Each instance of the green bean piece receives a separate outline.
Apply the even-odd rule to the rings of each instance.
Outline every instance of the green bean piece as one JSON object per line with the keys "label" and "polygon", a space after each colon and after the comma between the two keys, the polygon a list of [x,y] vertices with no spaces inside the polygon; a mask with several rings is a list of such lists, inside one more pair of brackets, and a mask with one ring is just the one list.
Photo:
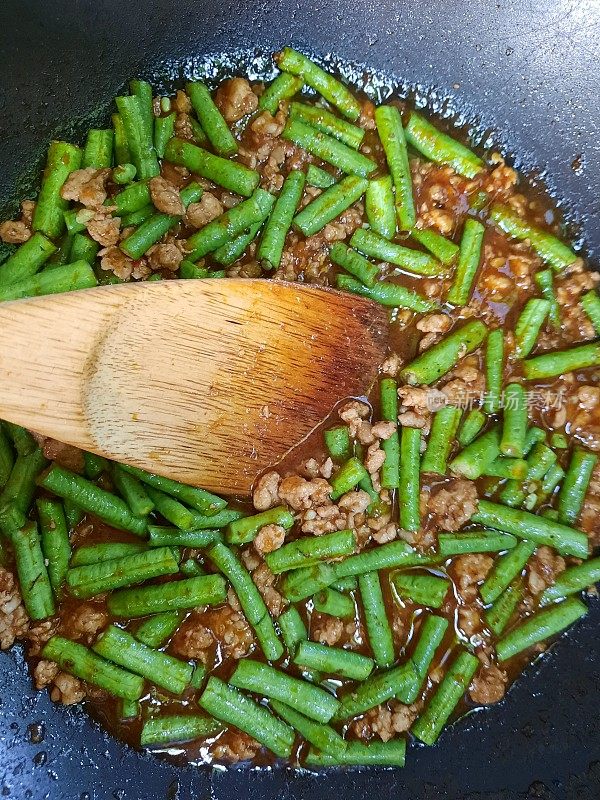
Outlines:
{"label": "green bean piece", "polygon": [[181,562],[180,567],[180,573],[186,577],[195,577],[202,576],[207,574],[202,564],[197,559],[189,558]]}
{"label": "green bean piece", "polygon": [[[258,222],[248,229],[248,231],[214,251],[211,258],[216,262],[224,266],[229,266],[237,261],[245,252],[247,247],[256,237],[263,223]],[[214,274],[209,277],[215,277]]]}
{"label": "green bean piece", "polygon": [[254,540],[261,528],[271,524],[280,526],[287,530],[293,526],[294,522],[294,518],[286,506],[278,506],[251,516],[242,518],[230,523],[227,527],[225,534],[226,539],[229,544],[246,544]]}
{"label": "green bean piece", "polygon": [[154,119],[154,147],[159,158],[164,158],[167,142],[173,137],[176,115],[174,112],[164,116],[158,117]]}
{"label": "green bean piece", "polygon": [[299,538],[286,544],[274,551],[266,554],[265,560],[272,573],[277,574],[302,567],[310,566],[323,560],[337,558],[352,554],[355,548],[355,537],[352,530],[342,530],[316,537],[312,536]]}
{"label": "green bean piece", "polygon": [[346,748],[342,754],[335,756],[311,747],[305,759],[305,764],[310,767],[361,766],[388,766],[403,767],[405,763],[406,743],[405,739],[396,738],[386,742],[376,740],[366,744],[356,740],[350,740],[346,742]]}
{"label": "green bean piece", "polygon": [[178,528],[150,525],[148,527],[149,539],[147,544],[151,547],[184,547],[198,549],[204,548],[216,542],[222,540],[222,534],[217,530],[204,529],[200,530],[183,530]]}
{"label": "green bean piece", "polygon": [[[381,587],[379,574],[375,571],[366,573],[358,577],[358,581],[366,628],[369,642],[375,663],[381,668],[390,667],[395,658],[393,636],[386,612],[385,603]],[[356,680],[363,680],[368,677],[368,673],[362,677],[357,677]],[[326,649],[331,652],[331,647]]]}
{"label": "green bean piece", "polygon": [[340,705],[338,700],[326,691],[307,682],[289,675],[262,662],[255,661],[251,659],[243,659],[238,662],[237,666],[230,679],[229,683],[239,689],[243,689],[287,703],[297,711],[318,722],[327,723],[332,717]]}
{"label": "green bean piece", "polygon": [[338,216],[355,202],[365,193],[368,183],[365,179],[350,174],[325,191],[305,207],[294,217],[293,224],[306,236],[313,235]]}
{"label": "green bean piece", "polygon": [[338,756],[344,753],[346,748],[346,741],[331,726],[314,720],[299,712],[286,702],[273,699],[270,704],[277,714],[298,731],[305,740],[327,753]]}
{"label": "green bean piece", "polygon": [[66,582],[71,594],[77,598],[86,599],[115,589],[131,586],[159,576],[176,574],[179,570],[178,560],[174,556],[171,547],[163,547],[149,550],[115,559],[103,561],[83,566],[73,567],[66,573]]}
{"label": "green bean piece", "polygon": [[144,517],[151,513],[154,508],[154,504],[148,495],[141,481],[135,476],[123,470],[119,464],[113,463],[110,470],[113,483],[116,489],[127,504],[134,515],[140,517]]}
{"label": "green bean piece", "polygon": [[155,511],[178,528],[186,531],[191,529],[193,525],[193,516],[192,512],[176,499],[147,484],[145,488],[155,508]]}
{"label": "green bean piece", "polygon": [[289,606],[280,616],[278,620],[283,639],[286,647],[291,656],[293,656],[299,643],[309,638],[304,622],[295,606]]}
{"label": "green bean piece", "polygon": [[292,142],[316,157],[345,173],[366,178],[376,169],[376,163],[366,156],[333,137],[321,132],[297,119],[289,119],[282,134],[283,138]]}
{"label": "green bean piece", "polygon": [[587,608],[580,600],[570,597],[541,611],[539,611],[516,626],[496,644],[496,650],[499,661],[505,661],[526,649],[563,631],[587,613]]}
{"label": "green bean piece", "polygon": [[523,361],[523,370],[526,380],[538,380],[557,376],[587,368],[600,366],[600,342],[593,342],[574,347],[567,350],[547,353]]}
{"label": "green bean piece", "polygon": [[114,154],[115,162],[117,165],[131,162],[131,156],[128,145],[127,138],[122,118],[119,114],[112,114],[111,119],[113,125],[114,141]]}
{"label": "green bean piece", "polygon": [[4,488],[5,485],[8,480],[14,464],[14,455],[12,447],[8,437],[5,432],[5,428],[0,425],[0,489]]}
{"label": "green bean piece", "polygon": [[452,369],[461,358],[477,349],[483,342],[487,334],[487,329],[484,323],[478,320],[473,320],[453,331],[416,358],[400,371],[400,378],[412,385],[430,384],[436,381]]}
{"label": "green bean piece", "polygon": [[86,512],[93,514],[114,527],[131,532],[142,537],[146,531],[146,520],[135,516],[123,500],[97,486],[84,478],[54,464],[38,481],[39,485],[51,492],[75,503]]}
{"label": "green bean piece", "polygon": [[515,548],[518,544],[517,539],[512,535],[489,530],[472,530],[472,531],[452,533],[438,533],[438,553],[444,558],[467,553],[498,552]]}
{"label": "green bean piece", "polygon": [[144,682],[143,678],[118,667],[102,658],[83,645],[64,638],[60,636],[53,636],[46,644],[42,651],[42,657],[57,663],[62,670],[98,687],[117,697],[133,701],[137,700],[141,697],[144,690]]}
{"label": "green bean piece", "polygon": [[112,181],[118,185],[130,184],[134,181],[137,171],[134,164],[129,163],[116,165],[112,172]]}
{"label": "green bean piece", "polygon": [[267,218],[275,202],[274,196],[259,188],[254,193],[250,198],[233,207],[192,235],[187,241],[187,246],[193,250],[188,256],[190,260],[194,261],[217,249],[245,231],[251,226]]}
{"label": "green bean piece", "polygon": [[[552,270],[548,269],[536,273],[534,277],[537,285],[544,299],[550,303],[548,318],[552,326],[556,329],[560,328],[560,311],[554,290],[553,275]],[[583,303],[583,297],[581,301]]]}
{"label": "green bean piece", "polygon": [[71,556],[71,549],[66,520],[61,502],[45,498],[38,498],[36,503],[41,533],[41,545],[43,554],[47,564],[48,576],[55,596],[59,596],[68,570]]}
{"label": "green bean piece", "polygon": [[590,320],[597,336],[600,336],[600,298],[594,288],[581,296],[580,303]]}
{"label": "green bean piece", "polygon": [[429,615],[422,620],[418,633],[418,640],[410,659],[415,671],[415,679],[411,688],[404,694],[404,702],[410,704],[416,701],[422,685],[426,678],[431,664],[437,650],[444,638],[449,624],[447,618]]}
{"label": "green bean piece", "polygon": [[[218,541],[207,550],[207,555],[214,564],[225,576],[231,584],[237,596],[245,616],[255,632],[262,649],[267,659],[273,661],[278,660],[283,654],[283,646],[278,637],[267,608],[250,575],[241,562],[236,553]],[[195,580],[207,580],[202,578]]]}
{"label": "green bean piece", "polygon": [[324,70],[303,54],[286,46],[282,51],[275,55],[275,61],[280,69],[302,78],[304,84],[309,86],[324,97],[327,101],[338,109],[344,116],[353,121],[359,118],[361,111],[360,103],[348,89],[338,80]]}
{"label": "green bean piece", "polygon": [[536,443],[528,457],[527,463],[528,467],[525,478],[527,482],[536,481],[541,481],[544,476],[557,459],[556,454],[542,442]]}
{"label": "green bean piece", "polygon": [[502,454],[511,457],[522,458],[525,453],[525,439],[527,431],[527,418],[528,410],[526,393],[520,384],[512,383],[507,386],[504,395],[504,410],[502,434],[499,447]]}
{"label": "green bean piece", "polygon": [[397,265],[403,270],[410,273],[426,276],[439,276],[445,274],[446,268],[430,255],[414,249],[405,247],[383,238],[372,231],[359,227],[353,234],[349,244],[367,256]]}
{"label": "green bean piece", "polygon": [[289,173],[284,182],[271,214],[266,223],[257,252],[257,258],[267,269],[278,269],[280,262],[286,237],[290,227],[304,188],[305,176],[303,172],[294,170]]}
{"label": "green bean piece", "polygon": [[321,189],[325,189],[330,187],[336,183],[336,177],[322,168],[320,168],[313,164],[308,164],[306,172],[306,181],[307,185],[316,187]]}
{"label": "green bean piece", "polygon": [[504,335],[503,330],[498,328],[490,331],[486,342],[485,357],[486,387],[486,393],[484,399],[483,408],[487,414],[497,414],[501,406],[504,369]]}
{"label": "green bean piece", "polygon": [[336,275],[336,282],[337,288],[369,298],[385,306],[395,308],[407,308],[418,313],[426,313],[439,308],[436,303],[399,284],[383,281],[378,282],[371,288],[367,287],[350,277],[343,275]]}
{"label": "green bean piece", "polygon": [[86,477],[92,480],[98,479],[108,468],[108,462],[105,458],[89,452],[84,452],[84,469]]}
{"label": "green bean piece", "polygon": [[28,523],[23,528],[12,530],[9,536],[12,545],[23,603],[29,616],[33,620],[42,620],[55,614],[55,606],[52,589],[45,563],[37,527],[35,523]]}
{"label": "green bean piece", "polygon": [[487,468],[500,454],[499,448],[501,435],[498,425],[482,434],[465,447],[450,463],[450,469],[453,474],[473,480],[477,479],[482,476]]}
{"label": "green bean piece", "polygon": [[226,584],[221,575],[208,575],[155,585],[120,590],[110,595],[108,599],[108,609],[111,614],[118,617],[133,618],[183,609],[189,609],[203,605],[218,605],[224,602],[226,598]]}
{"label": "green bean piece", "polygon": [[532,248],[544,262],[548,263],[557,271],[561,271],[574,262],[577,256],[570,248],[553,235],[529,224],[518,216],[511,208],[496,203],[490,210],[490,219],[504,232],[510,237],[522,241],[527,241]]}
{"label": "green bean piece", "polygon": [[598,455],[576,447],[573,452],[558,498],[559,521],[564,524],[575,525],[579,517],[595,466],[598,460]]}
{"label": "green bean piece", "polygon": [[[547,471],[542,480],[541,486],[542,496],[545,497],[552,495],[557,487],[565,477],[565,472],[559,464],[554,464]],[[557,512],[557,519],[558,517],[558,510]]]}
{"label": "green bean piece", "polygon": [[399,596],[414,603],[434,608],[441,608],[450,586],[449,580],[426,573],[411,574],[399,572],[392,575],[392,582]]}
{"label": "green bean piece", "polygon": [[345,592],[354,591],[358,589],[358,579],[354,576],[349,576],[340,579],[331,584],[332,588],[340,592]]}
{"label": "green bean piece", "polygon": [[68,528],[71,533],[85,517],[85,512],[78,506],[70,500],[66,498],[63,498],[63,505]]}
{"label": "green bean piece", "polygon": [[556,432],[551,435],[550,442],[552,448],[557,449],[568,449],[568,441],[567,437],[563,434],[557,433]]}
{"label": "green bean piece", "polygon": [[136,95],[117,97],[115,102],[122,122],[130,155],[129,162],[134,164],[138,175],[140,179],[147,179],[160,174],[160,169],[153,145],[153,133],[152,126],[148,124],[147,110],[142,99]]}
{"label": "green bean piece", "polygon": [[400,479],[400,440],[397,428],[398,410],[397,382],[392,378],[383,378],[380,382],[380,405],[382,420],[394,422],[396,429],[389,438],[381,442],[381,447],[385,454],[385,460],[381,470],[381,484],[383,488],[398,488]]}
{"label": "green bean piece", "polygon": [[560,523],[520,510],[499,505],[486,500],[480,500],[478,510],[471,518],[472,522],[513,534],[519,538],[526,539],[538,545],[545,545],[555,548],[559,553],[585,559],[589,556],[587,536],[583,533]]}
{"label": "green bean piece", "polygon": [[434,415],[430,434],[426,449],[421,462],[421,472],[446,475],[448,458],[452,447],[452,443],[456,435],[462,414],[462,409],[456,406],[445,406],[437,411]]}
{"label": "green bean piece", "polygon": [[61,196],[61,190],[69,175],[80,167],[82,155],[81,149],[68,143],[59,141],[52,141],[49,148],[40,191],[32,219],[32,230],[40,232],[51,239],[59,237],[64,229],[64,220],[63,213],[66,209],[68,204]]}
{"label": "green bean piece", "polygon": [[196,714],[192,715],[185,715],[171,715],[148,719],[143,724],[140,736],[140,744],[144,747],[184,743],[194,741],[216,733],[223,727],[211,717]]}
{"label": "green bean piece", "polygon": [[133,212],[139,211],[147,206],[151,201],[151,196],[148,181],[138,181],[130,185],[113,196],[107,203],[115,207],[115,214],[122,217]]}
{"label": "green bean piece", "polygon": [[[86,230],[86,221],[92,218],[94,212],[89,209],[69,209],[63,214],[67,231],[67,238],[75,234]],[[60,263],[66,263],[60,261],[64,256],[64,250],[61,244],[54,254],[50,262],[51,264]]]}
{"label": "green bean piece", "polygon": [[111,624],[106,630],[102,632],[93,647],[94,652],[106,659],[148,680],[154,684],[176,695],[182,694],[190,682],[193,670],[192,665],[160,651],[151,648],[134,638],[130,633]]}
{"label": "green bean piece", "polygon": [[420,509],[419,505],[420,483],[420,456],[421,432],[420,428],[402,427],[400,437],[400,473],[398,494],[400,526],[405,530],[417,531],[420,525]]}
{"label": "green bean piece", "polygon": [[484,162],[470,150],[448,135],[441,132],[431,123],[415,111],[411,111],[410,117],[405,130],[406,138],[409,144],[428,159],[436,163],[446,164],[452,167],[455,172],[468,178],[473,178],[484,169]]}
{"label": "green bean piece", "polygon": [[341,704],[333,719],[339,721],[354,717],[396,696],[404,703],[406,697],[412,692],[417,676],[414,665],[410,662],[373,675],[365,681],[354,688],[342,697]]}
{"label": "green bean piece", "polygon": [[476,438],[486,423],[486,416],[478,409],[472,409],[465,417],[458,432],[458,442],[460,446],[464,448]]}
{"label": "green bean piece", "polygon": [[145,484],[177,499],[186,505],[205,515],[214,515],[226,507],[227,501],[203,489],[189,486],[153,473],[150,473],[138,468],[127,465],[121,465],[122,469],[135,476]]}
{"label": "green bean piece", "polygon": [[154,615],[149,617],[140,624],[135,633],[135,637],[141,642],[151,648],[158,648],[165,644],[176,631],[185,617],[185,611],[173,611]]}
{"label": "green bean piece", "polygon": [[224,528],[232,522],[242,518],[248,516],[248,512],[236,509],[225,508],[212,515],[206,515],[193,511],[194,521],[192,530],[217,529]]}
{"label": "green bean piece", "polygon": [[348,426],[342,425],[329,429],[324,432],[324,438],[327,449],[330,456],[335,462],[345,461],[349,459],[351,455],[351,447]]}
{"label": "green bean piece", "polygon": [[206,85],[199,81],[186,83],[186,90],[200,124],[210,143],[217,153],[222,156],[228,156],[237,153],[238,148],[237,143],[230,131],[224,118],[212,99],[210,92]]}
{"label": "green bean piece", "polygon": [[459,653],[448,669],[442,681],[429,701],[425,710],[413,725],[411,731],[418,739],[428,745],[434,745],[448,719],[467,689],[480,663],[477,657],[459,647]]}
{"label": "green bean piece", "polygon": [[37,442],[28,430],[21,426],[8,422],[4,422],[3,424],[11,439],[18,455],[23,456],[29,455],[38,449]]}
{"label": "green bean piece", "polygon": [[370,262],[363,256],[356,251],[341,242],[336,242],[330,249],[330,259],[337,265],[341,267],[355,277],[364,285],[368,287],[373,287],[379,274],[379,268]]}
{"label": "green bean piece", "polygon": [[266,708],[214,676],[210,676],[198,704],[216,719],[236,727],[251,736],[281,758],[289,758],[295,738],[294,730],[270,713]]}
{"label": "green bean piece", "polygon": [[43,233],[35,232],[28,240],[19,246],[16,250],[4,263],[0,268],[0,286],[21,281],[31,277],[37,273],[48,259],[56,252],[57,248]]}
{"label": "green bean piece", "polygon": [[94,287],[98,283],[89,263],[82,260],[70,264],[62,265],[8,285],[0,285],[0,302],[5,301],[65,292]]}
{"label": "green bean piece", "polygon": [[[179,223],[181,217],[177,215],[170,215],[162,213],[157,213],[149,217],[132,233],[120,243],[119,247],[125,254],[134,259],[140,259],[153,244],[157,242],[162,236]],[[193,182],[180,191],[180,198],[184,208],[200,199],[204,189],[198,184]]]}
{"label": "green bean piece", "polygon": [[447,296],[448,302],[456,306],[465,306],[469,301],[476,275],[480,265],[485,226],[475,219],[469,217],[465,223],[460,245],[459,259],[453,281]]}
{"label": "green bean piece", "polygon": [[499,456],[486,467],[483,474],[489,477],[496,477],[504,479],[511,479],[520,480],[524,479],[528,471],[528,463],[523,459]]}
{"label": "green bean piece", "polygon": [[509,586],[491,606],[491,607],[484,612],[484,616],[487,626],[496,636],[500,636],[510,621],[524,593],[522,582],[519,580]]}
{"label": "green bean piece", "polygon": [[81,163],[81,168],[87,168],[91,167],[97,169],[110,168],[112,164],[113,138],[113,131],[110,129],[90,129],[88,132]]}
{"label": "green bean piece", "polygon": [[444,237],[431,228],[427,229],[423,229],[413,228],[410,233],[412,238],[428,250],[441,263],[445,266],[449,266],[455,262],[460,250],[459,246],[450,240]]}
{"label": "green bean piece", "polygon": [[296,76],[286,72],[281,72],[267,87],[259,99],[259,109],[263,111],[267,111],[273,116],[275,116],[281,103],[291,99],[294,95],[302,89],[304,81]]}
{"label": "green bean piece", "polygon": [[154,118],[153,111],[153,91],[150,83],[146,81],[138,79],[134,79],[129,82],[129,87],[131,94],[137,97],[139,102],[144,125],[146,130],[146,134],[151,136]]}
{"label": "green bean piece", "polygon": [[535,551],[537,545],[529,541],[520,541],[515,547],[497,559],[480,588],[480,595],[486,605],[495,602],[521,573],[529,559]]}
{"label": "green bean piece", "polygon": [[329,587],[328,587],[313,596],[313,604],[316,611],[335,617],[346,619],[355,616],[355,606],[352,598]]}
{"label": "green bean piece", "polygon": [[81,233],[77,233],[72,236],[68,259],[70,263],[85,261],[90,265],[94,264],[100,245],[88,236]]}
{"label": "green bean piece", "polygon": [[74,552],[70,564],[71,567],[78,567],[121,558],[141,553],[147,550],[146,544],[140,543],[103,542],[98,544],[80,546]]}
{"label": "green bean piece", "polygon": [[120,718],[123,720],[137,719],[141,713],[141,707],[139,701],[134,701],[122,699],[120,703]]}
{"label": "green bean piece", "polygon": [[360,147],[365,133],[363,129],[350,123],[319,106],[310,106],[297,102],[291,102],[289,113],[291,119],[297,119],[310,126],[322,132],[330,135],[356,150]]}
{"label": "green bean piece", "polygon": [[306,667],[333,675],[361,681],[369,677],[374,667],[374,660],[361,654],[344,649],[327,646],[311,641],[301,640],[298,645],[294,663],[302,667]]}
{"label": "green bean piece", "polygon": [[174,137],[169,140],[165,148],[165,153],[164,157],[166,161],[185,167],[193,173],[209,180],[229,191],[248,197],[252,195],[259,183],[259,174],[241,164],[213,154],[204,149],[185,140]]}
{"label": "green bean piece", "polygon": [[34,452],[24,456],[19,455],[15,461],[7,481],[0,495],[0,527],[5,533],[23,527],[27,521],[26,517],[32,502],[35,493],[36,477],[47,463],[42,451],[38,447]]}
{"label": "green bean piece", "polygon": [[368,473],[360,460],[355,457],[351,457],[330,480],[332,489],[331,496],[331,500],[337,500],[343,495],[355,488],[361,479]]}
{"label": "green bean piece", "polygon": [[550,604],[586,589],[600,581],[600,558],[595,558],[581,564],[570,567],[560,574],[554,583],[544,591],[541,597],[541,606]]}
{"label": "green bean piece", "polygon": [[395,106],[383,105],[375,109],[375,120],[379,137],[383,147],[395,190],[395,206],[400,230],[411,230],[416,224],[416,214],[412,189],[412,182],[409,164],[406,140],[400,112]]}
{"label": "green bean piece", "polygon": [[365,209],[370,227],[377,234],[387,239],[392,239],[396,232],[396,216],[395,201],[391,176],[386,175],[369,181],[365,196]]}
{"label": "green bean piece", "polygon": [[531,298],[526,304],[516,324],[515,331],[515,347],[513,353],[514,358],[519,359],[525,358],[531,351],[535,345],[544,322],[550,311],[551,307],[550,301],[539,298]]}

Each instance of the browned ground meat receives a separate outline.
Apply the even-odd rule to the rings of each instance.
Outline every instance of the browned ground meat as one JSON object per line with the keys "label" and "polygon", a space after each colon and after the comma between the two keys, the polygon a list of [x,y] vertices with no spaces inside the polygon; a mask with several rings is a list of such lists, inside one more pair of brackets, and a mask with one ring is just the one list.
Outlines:
{"label": "browned ground meat", "polygon": [[458,531],[473,515],[477,509],[478,498],[476,486],[470,481],[457,479],[449,482],[441,489],[431,495],[428,508],[433,517],[434,522],[440,530],[451,531]]}
{"label": "browned ground meat", "polygon": [[23,606],[17,582],[12,572],[0,567],[0,649],[6,649],[12,646],[15,640],[24,636],[29,626],[29,619]]}

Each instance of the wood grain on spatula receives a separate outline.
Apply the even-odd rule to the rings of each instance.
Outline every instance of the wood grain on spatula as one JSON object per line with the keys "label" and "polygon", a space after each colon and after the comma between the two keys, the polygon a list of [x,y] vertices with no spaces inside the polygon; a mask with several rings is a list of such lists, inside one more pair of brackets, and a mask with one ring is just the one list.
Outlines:
{"label": "wood grain on spatula", "polygon": [[387,326],[385,310],[367,300],[330,290],[266,280],[216,279],[109,286],[0,304],[0,417],[78,447],[182,481],[225,493],[248,493],[256,476],[306,436],[343,397],[361,395],[370,387],[385,353]]}

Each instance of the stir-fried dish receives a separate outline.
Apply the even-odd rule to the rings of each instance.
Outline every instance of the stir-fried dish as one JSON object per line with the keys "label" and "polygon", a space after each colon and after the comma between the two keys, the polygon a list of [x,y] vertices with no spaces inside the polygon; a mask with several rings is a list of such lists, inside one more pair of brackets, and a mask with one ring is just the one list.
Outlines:
{"label": "stir-fried dish", "polygon": [[253,497],[229,499],[78,450],[6,422],[0,432],[0,647],[23,641],[35,687],[47,687],[56,703],[85,703],[118,737],[198,763],[272,762],[276,759],[310,767],[363,764],[403,765],[408,742],[434,744],[447,722],[470,708],[500,702],[517,674],[588,610],[580,595],[600,579],[600,558],[592,558],[600,530],[600,301],[595,288],[600,279],[558,236],[558,222],[548,198],[527,188],[497,152],[478,155],[393,96],[377,107],[300,53],[288,48],[274,56],[280,72],[269,85],[234,76],[212,91],[201,81],[190,82],[172,96],[155,96],[147,81],[132,80],[129,95],[117,97],[111,128],[89,130],[84,146],[52,141],[38,199],[23,201],[21,218],[0,224],[7,252],[0,268],[1,301],[127,281],[247,277],[312,283],[362,295],[389,308],[391,348],[369,397],[342,398],[322,427],[254,483]]}

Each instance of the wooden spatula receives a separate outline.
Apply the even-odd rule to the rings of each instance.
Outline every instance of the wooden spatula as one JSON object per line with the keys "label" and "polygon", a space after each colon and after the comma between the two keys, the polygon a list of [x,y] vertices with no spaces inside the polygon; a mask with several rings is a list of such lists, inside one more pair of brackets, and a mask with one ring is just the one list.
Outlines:
{"label": "wooden spatula", "polygon": [[214,279],[110,286],[0,304],[0,417],[83,449],[187,483],[226,493],[248,493],[257,474],[278,460],[320,423],[341,398],[363,394],[373,381],[385,351],[387,328],[385,311],[368,300],[330,290],[266,280]]}

